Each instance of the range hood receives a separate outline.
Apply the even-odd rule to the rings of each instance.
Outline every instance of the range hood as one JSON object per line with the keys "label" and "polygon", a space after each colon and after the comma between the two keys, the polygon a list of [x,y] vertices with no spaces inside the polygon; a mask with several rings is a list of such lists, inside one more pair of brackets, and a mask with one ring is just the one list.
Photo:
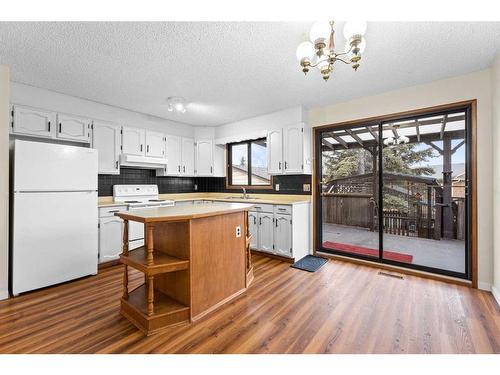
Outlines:
{"label": "range hood", "polygon": [[150,157],[140,156],[134,155],[120,154],[120,165],[123,167],[132,167],[150,169],[162,169],[166,167],[167,163],[167,159]]}

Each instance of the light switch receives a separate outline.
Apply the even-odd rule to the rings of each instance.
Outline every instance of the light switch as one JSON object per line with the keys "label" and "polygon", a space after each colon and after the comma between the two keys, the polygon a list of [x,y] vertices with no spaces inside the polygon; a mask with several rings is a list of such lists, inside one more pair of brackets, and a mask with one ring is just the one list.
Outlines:
{"label": "light switch", "polygon": [[311,185],[309,184],[303,184],[303,191],[308,192],[311,190]]}
{"label": "light switch", "polygon": [[279,191],[280,185],[278,184],[275,185],[275,190],[278,191]]}

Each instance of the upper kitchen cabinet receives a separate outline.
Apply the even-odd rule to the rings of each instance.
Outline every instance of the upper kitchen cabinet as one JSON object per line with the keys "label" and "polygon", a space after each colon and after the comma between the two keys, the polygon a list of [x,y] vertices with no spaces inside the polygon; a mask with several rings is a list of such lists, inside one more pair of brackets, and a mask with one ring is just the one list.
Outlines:
{"label": "upper kitchen cabinet", "polygon": [[77,142],[90,143],[91,120],[87,118],[70,115],[63,114],[57,113],[57,125],[56,138],[58,139]]}
{"label": "upper kitchen cabinet", "polygon": [[267,140],[268,164],[268,174],[283,174],[283,134],[282,129],[276,129],[268,131]]}
{"label": "upper kitchen cabinet", "polygon": [[164,134],[158,132],[146,131],[146,156],[150,157],[159,158],[166,158],[166,138]]}
{"label": "upper kitchen cabinet", "polygon": [[120,136],[121,126],[105,122],[98,121],[94,121],[92,126],[93,130],[93,148],[98,150],[98,174],[120,174],[119,161],[121,138]]}
{"label": "upper kitchen cabinet", "polygon": [[12,116],[12,133],[16,134],[36,136],[37,137],[52,138],[54,135],[56,124],[56,114],[57,113],[41,109],[18,105],[13,105],[11,114]]}
{"label": "upper kitchen cabinet", "polygon": [[269,173],[274,175],[281,174],[311,174],[311,144],[310,129],[305,124],[302,123],[278,129],[269,130],[267,136],[268,158],[268,163]]}
{"label": "upper kitchen cabinet", "polygon": [[186,176],[193,176],[195,168],[195,144],[194,139],[190,138],[182,138],[182,148],[181,152],[182,158],[182,164],[181,175]]}
{"label": "upper kitchen cabinet", "polygon": [[226,162],[225,158],[226,146],[224,145],[214,145],[214,169],[213,176],[216,177],[225,177],[226,175]]}
{"label": "upper kitchen cabinet", "polygon": [[196,176],[213,176],[214,172],[214,148],[212,140],[197,140],[195,145],[196,159],[195,163],[196,167]]}
{"label": "upper kitchen cabinet", "polygon": [[122,129],[122,153],[128,155],[145,156],[145,149],[146,133],[145,129],[127,127],[123,126]]}
{"label": "upper kitchen cabinet", "polygon": [[181,163],[182,165],[181,156],[181,147],[182,149],[181,137],[168,135],[166,136],[167,142],[166,140],[167,154],[167,166],[166,175],[177,176],[181,175]]}

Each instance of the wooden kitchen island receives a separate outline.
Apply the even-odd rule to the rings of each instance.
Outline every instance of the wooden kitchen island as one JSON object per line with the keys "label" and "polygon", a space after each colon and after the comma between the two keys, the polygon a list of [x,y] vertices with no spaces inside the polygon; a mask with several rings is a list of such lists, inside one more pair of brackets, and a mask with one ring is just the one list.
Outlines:
{"label": "wooden kitchen island", "polygon": [[[123,282],[123,294],[121,298],[121,313],[146,334],[149,335],[167,327],[197,320],[243,293],[253,280],[253,270],[250,256],[247,212],[253,205],[236,203],[218,203],[209,205],[175,206],[121,212],[114,214],[124,219],[123,252],[119,259],[125,266]],[[144,223],[145,235],[145,246],[128,252],[128,232],[129,220]],[[128,284],[128,267],[132,267],[144,273],[146,283],[130,292]]]}

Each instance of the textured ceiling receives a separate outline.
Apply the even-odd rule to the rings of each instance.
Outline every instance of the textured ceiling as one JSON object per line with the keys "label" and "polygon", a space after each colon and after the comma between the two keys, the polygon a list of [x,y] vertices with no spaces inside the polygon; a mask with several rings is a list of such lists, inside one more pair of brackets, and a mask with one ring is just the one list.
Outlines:
{"label": "textured ceiling", "polygon": [[[213,22],[121,23],[0,23],[0,63],[11,67],[11,80],[194,125],[219,125],[301,104],[307,107],[334,103],[483,69],[489,66],[500,47],[500,23],[417,23],[375,22],[367,24],[367,47],[358,73],[340,63],[326,84],[315,70],[305,78],[295,59],[295,48],[307,35],[311,23],[218,23]],[[168,96],[183,96],[190,103],[185,114],[172,114],[166,110],[165,100]],[[341,26],[339,22],[337,45],[344,46]]]}

